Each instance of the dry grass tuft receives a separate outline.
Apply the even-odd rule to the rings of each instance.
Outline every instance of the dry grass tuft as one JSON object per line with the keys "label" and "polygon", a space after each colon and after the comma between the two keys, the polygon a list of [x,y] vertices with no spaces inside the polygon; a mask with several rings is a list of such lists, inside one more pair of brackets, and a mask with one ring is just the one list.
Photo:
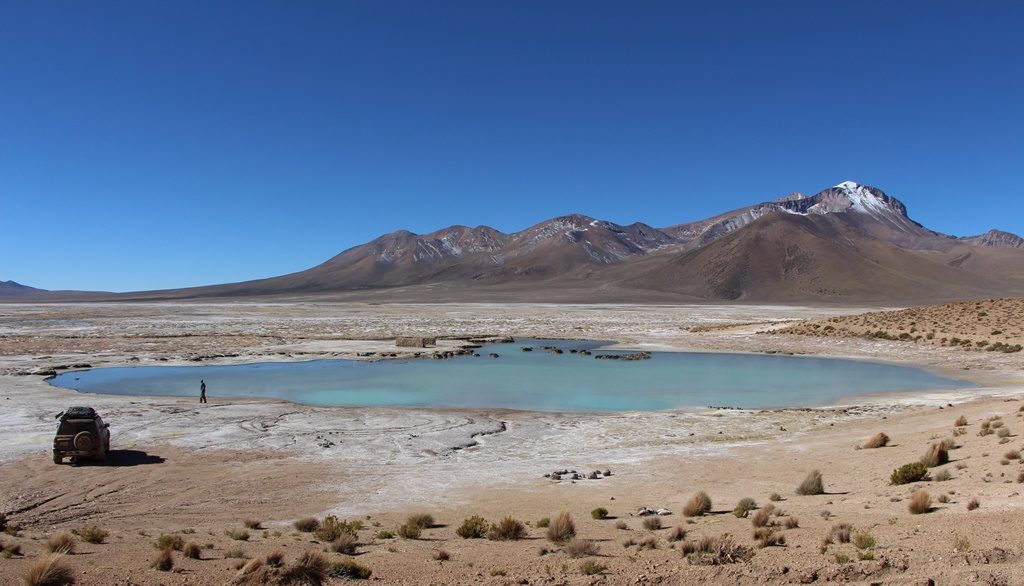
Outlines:
{"label": "dry grass tuft", "polygon": [[478,539],[486,536],[489,526],[488,522],[482,517],[474,515],[465,519],[455,533],[464,539]]}
{"label": "dry grass tuft", "polygon": [[262,525],[259,520],[251,519],[246,519],[243,523],[245,528],[252,530],[262,530]]}
{"label": "dry grass tuft", "polygon": [[914,462],[903,465],[892,472],[889,482],[893,485],[901,485],[910,483],[920,481],[926,478],[928,473],[928,468],[923,462]]}
{"label": "dry grass tuft", "polygon": [[885,447],[889,443],[890,439],[886,433],[879,432],[869,438],[861,447],[867,449],[871,449]]}
{"label": "dry grass tuft", "polygon": [[581,574],[588,576],[603,574],[607,569],[606,566],[593,560],[586,560],[580,564],[580,570]]}
{"label": "dry grass tuft", "polygon": [[930,468],[939,466],[949,462],[948,451],[944,443],[940,442],[936,442],[931,444],[926,452],[921,459],[921,463]]}
{"label": "dry grass tuft", "polygon": [[69,565],[65,562],[63,554],[53,553],[39,558],[32,564],[24,575],[24,582],[26,586],[65,586],[75,584],[76,580],[75,574]]}
{"label": "dry grass tuft", "polygon": [[683,514],[688,517],[702,516],[711,512],[712,506],[712,502],[709,496],[703,491],[699,491],[691,497],[683,507]]}
{"label": "dry grass tuft", "polygon": [[419,514],[414,514],[407,519],[407,523],[418,525],[422,529],[427,529],[435,526],[435,521],[432,515],[425,513],[421,513]]}
{"label": "dry grass tuft", "polygon": [[[225,535],[234,540],[239,541],[247,541],[251,538],[249,532],[245,530],[229,529],[224,532]],[[177,536],[173,536],[177,538],[179,543],[177,547],[174,547],[175,550],[180,550],[183,545],[183,540]]]}
{"label": "dry grass tuft", "polygon": [[162,549],[150,566],[160,571],[168,572],[172,570],[174,565],[174,560],[171,548],[165,548],[167,549]]}
{"label": "dry grass tuft", "polygon": [[563,548],[565,554],[572,558],[578,558],[591,556],[595,556],[599,554],[599,548],[596,543],[591,540],[578,538],[574,538],[566,544]]}
{"label": "dry grass tuft", "polygon": [[656,516],[649,516],[644,518],[642,522],[642,526],[646,529],[652,531],[658,530],[662,528],[662,522],[660,517]]}
{"label": "dry grass tuft", "polygon": [[69,555],[74,553],[75,548],[77,541],[71,533],[63,532],[53,536],[47,540],[47,551],[51,553]]}
{"label": "dry grass tuft", "polygon": [[715,537],[707,536],[696,542],[683,542],[680,546],[681,554],[693,565],[720,565],[747,562],[754,554],[752,549],[735,543],[729,535],[723,535]]}
{"label": "dry grass tuft", "polygon": [[340,562],[332,562],[328,564],[326,571],[327,575],[333,578],[343,578],[351,580],[355,580],[360,579],[364,580],[370,578],[373,571],[366,567],[360,565],[352,560],[344,560]]}
{"label": "dry grass tuft", "polygon": [[968,425],[968,421],[967,419],[964,415],[960,415],[956,420],[954,424],[955,427],[961,427],[966,426]]}
{"label": "dry grass tuft", "polygon": [[192,542],[187,542],[182,551],[184,557],[191,559],[199,560],[202,559],[201,548],[198,543]]}
{"label": "dry grass tuft", "polygon": [[952,475],[947,468],[943,468],[935,473],[933,476],[933,480],[942,482],[943,481],[947,481],[951,479]]}
{"label": "dry grass tuft", "polygon": [[812,470],[796,489],[796,493],[799,495],[815,495],[824,494],[824,489],[822,475],[818,470]]}
{"label": "dry grass tuft", "polygon": [[556,543],[560,543],[565,542],[575,537],[576,533],[575,525],[569,513],[563,511],[549,524],[546,535],[549,540]]}
{"label": "dry grass tuft", "polygon": [[757,505],[755,500],[748,497],[746,497],[741,499],[733,510],[733,514],[738,518],[746,518],[751,511],[757,509]]}
{"label": "dry grass tuft", "polygon": [[341,521],[336,516],[328,516],[318,524],[317,528],[313,530],[314,536],[319,540],[325,542],[332,542],[345,534],[355,535],[358,528],[361,527],[361,523],[357,525],[351,522]]}
{"label": "dry grass tuft", "polygon": [[102,544],[109,535],[109,532],[97,526],[88,526],[77,531],[77,533],[84,542],[92,544]]}
{"label": "dry grass tuft", "polygon": [[311,517],[307,517],[295,521],[293,524],[296,530],[306,533],[311,533],[319,527],[319,521],[315,518]]}
{"label": "dry grass tuft", "polygon": [[351,555],[356,553],[358,542],[358,540],[356,536],[350,533],[343,533],[331,542],[330,548],[333,552]]}
{"label": "dry grass tuft", "polygon": [[433,559],[436,561],[446,561],[450,560],[450,554],[447,550],[441,549],[436,551],[433,555]]}
{"label": "dry grass tuft", "polygon": [[602,520],[607,518],[610,512],[606,508],[602,507],[598,507],[591,511],[591,515],[593,519],[598,520]]}
{"label": "dry grass tuft", "polygon": [[976,509],[980,507],[980,503],[977,498],[973,498],[967,503],[966,507],[968,511],[971,511]]}
{"label": "dry grass tuft", "polygon": [[422,533],[422,528],[417,524],[407,522],[396,529],[399,536],[405,539],[419,539]]}
{"label": "dry grass tuft", "polygon": [[670,530],[666,537],[667,541],[671,542],[684,541],[687,535],[687,530],[681,526],[677,526]]}
{"label": "dry grass tuft", "polygon": [[774,531],[775,529],[768,527],[762,527],[755,530],[754,537],[757,542],[759,547],[763,548],[775,546],[785,546],[785,537],[783,533]]}
{"label": "dry grass tuft", "polygon": [[752,525],[757,528],[768,526],[771,522],[771,518],[775,511],[774,505],[769,505],[755,512],[751,519]]}
{"label": "dry grass tuft", "polygon": [[834,541],[840,543],[849,543],[851,539],[852,527],[849,523],[845,523],[834,524],[831,529],[828,538],[830,541]]}
{"label": "dry grass tuft", "polygon": [[489,530],[487,535],[488,539],[501,541],[512,540],[519,540],[525,538],[527,534],[525,525],[511,516],[507,516],[497,523],[492,525]]}
{"label": "dry grass tuft", "polygon": [[265,559],[268,566],[276,568],[282,566],[284,561],[284,553],[279,551],[275,551],[267,555]]}
{"label": "dry grass tuft", "polygon": [[179,551],[183,549],[184,545],[184,541],[181,536],[173,534],[161,534],[154,544],[154,547],[160,550],[169,549]]}
{"label": "dry grass tuft", "polygon": [[917,490],[912,495],[908,504],[908,510],[913,514],[923,514],[931,511],[932,505],[932,501],[929,493],[924,490]]}
{"label": "dry grass tuft", "polygon": [[306,584],[314,586],[318,586],[323,583],[327,575],[328,565],[327,559],[317,551],[306,551],[291,565],[279,571],[279,584]]}
{"label": "dry grass tuft", "polygon": [[784,527],[787,529],[795,529],[799,527],[799,522],[798,518],[789,516],[784,523]]}

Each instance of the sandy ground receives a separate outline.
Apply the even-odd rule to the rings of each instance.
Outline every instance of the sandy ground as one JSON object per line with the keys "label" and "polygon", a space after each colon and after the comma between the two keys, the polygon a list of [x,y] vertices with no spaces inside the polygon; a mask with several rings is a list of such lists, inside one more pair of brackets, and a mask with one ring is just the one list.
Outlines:
{"label": "sandy ground", "polygon": [[[1022,356],[896,341],[764,334],[802,320],[857,314],[866,309],[747,306],[343,305],[299,304],[101,304],[0,306],[0,508],[21,531],[0,541],[19,544],[24,555],[0,560],[0,584],[20,584],[22,574],[44,551],[47,536],[96,524],[111,532],[105,544],[80,544],[68,561],[84,584],[223,584],[235,577],[238,548],[246,559],[280,549],[288,560],[325,545],[290,527],[299,516],[332,514],[365,521],[356,557],[326,551],[329,560],[353,559],[373,570],[373,580],[402,584],[515,583],[792,583],[835,580],[870,583],[1024,583],[1024,486],[1017,483],[1021,460],[1005,460],[1006,451],[1024,448],[1019,408],[1024,391]],[[704,410],[590,415],[494,411],[316,408],[270,401],[212,399],[207,407],[179,398],[87,396],[48,386],[40,375],[59,366],[238,362],[384,354],[420,350],[395,348],[385,337],[418,334],[468,337],[494,335],[602,339],[630,348],[818,354],[919,364],[974,380],[978,390],[864,398],[851,405],[812,410]],[[584,577],[576,560],[531,525],[525,541],[462,540],[454,532],[463,518],[476,513],[494,521],[508,514],[533,524],[562,510],[572,513],[580,536],[597,541],[604,573]],[[54,466],[48,455],[56,414],[70,403],[94,405],[112,425],[114,454],[107,466]],[[951,480],[890,487],[887,480],[894,467],[917,459],[935,438],[949,437],[960,413],[971,422],[952,454]],[[727,533],[755,551],[751,562],[710,567],[690,565],[665,535],[676,524],[688,530],[691,539]],[[785,529],[786,547],[756,548],[750,521],[727,513],[745,495],[764,506],[773,491],[784,497],[775,506],[799,520],[799,528]],[[174,532],[205,547],[203,561],[177,557],[176,572],[150,569],[156,536]],[[831,544],[822,552],[822,539],[837,522],[874,536],[873,560],[859,561],[853,544]],[[420,510],[432,513],[439,524],[418,540],[376,538]],[[907,512],[908,493],[921,487],[949,499],[927,515]],[[641,506],[670,508],[663,530],[648,531],[629,513]],[[541,474],[561,468],[614,471],[603,480],[550,481]],[[812,467],[823,471],[828,495],[795,496],[794,487]],[[696,490],[708,491],[716,513],[688,520],[679,513]],[[977,436],[981,420],[1000,414],[1011,436]],[[854,451],[854,446],[879,430],[893,437],[892,447]],[[223,533],[255,518],[266,527],[237,542]],[[656,537],[656,549],[624,548],[622,541]],[[589,512],[600,505],[618,519],[594,521]],[[433,559],[441,548],[451,555],[447,562]],[[976,511],[965,508],[971,497],[982,503]]]}

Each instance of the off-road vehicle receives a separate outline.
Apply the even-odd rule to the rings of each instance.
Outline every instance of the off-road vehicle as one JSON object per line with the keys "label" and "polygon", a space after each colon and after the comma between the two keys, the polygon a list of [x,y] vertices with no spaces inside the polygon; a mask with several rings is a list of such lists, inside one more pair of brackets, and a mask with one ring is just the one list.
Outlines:
{"label": "off-road vehicle", "polygon": [[92,407],[71,407],[57,416],[60,421],[53,445],[53,462],[59,465],[65,457],[72,457],[76,462],[78,458],[89,457],[99,461],[104,461],[109,450],[110,440],[109,424],[104,423],[102,419]]}

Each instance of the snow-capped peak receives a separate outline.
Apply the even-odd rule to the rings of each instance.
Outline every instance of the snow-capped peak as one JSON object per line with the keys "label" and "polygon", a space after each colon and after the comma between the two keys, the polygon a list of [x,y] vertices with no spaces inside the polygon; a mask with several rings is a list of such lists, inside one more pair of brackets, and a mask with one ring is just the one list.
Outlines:
{"label": "snow-capped peak", "polygon": [[883,193],[870,187],[862,185],[853,181],[844,181],[834,187],[839,190],[849,199],[851,208],[856,211],[868,213],[891,212],[892,208],[888,204],[888,197]]}

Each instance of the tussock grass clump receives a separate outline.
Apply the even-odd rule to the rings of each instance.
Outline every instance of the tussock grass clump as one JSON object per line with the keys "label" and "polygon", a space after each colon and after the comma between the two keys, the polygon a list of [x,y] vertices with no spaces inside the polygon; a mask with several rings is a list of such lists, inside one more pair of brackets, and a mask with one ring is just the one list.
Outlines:
{"label": "tussock grass clump", "polygon": [[408,517],[406,522],[410,524],[414,524],[418,526],[422,529],[427,529],[435,526],[435,522],[434,518],[431,514],[423,513],[415,514]]}
{"label": "tussock grass clump", "polygon": [[243,585],[254,584],[264,584],[272,582],[274,577],[273,570],[264,567],[264,560],[260,558],[253,558],[242,565],[235,577],[235,584]]}
{"label": "tussock grass clump", "polygon": [[683,514],[688,517],[693,517],[702,516],[712,511],[712,501],[705,491],[699,491],[691,497],[683,507]]}
{"label": "tussock grass clump", "polygon": [[968,425],[968,421],[967,419],[964,415],[960,415],[956,420],[954,424],[955,427],[961,427],[966,426]]}
{"label": "tussock grass clump", "polygon": [[331,543],[330,548],[332,552],[351,555],[355,553],[358,545],[358,540],[356,536],[350,533],[343,533]]}
{"label": "tussock grass clump", "polygon": [[756,501],[751,498],[747,497],[741,499],[733,510],[733,514],[738,518],[746,518],[751,511],[757,509]]}
{"label": "tussock grass clump", "polygon": [[840,523],[832,526],[829,535],[829,539],[839,543],[849,543],[851,539],[852,527],[849,523]]}
{"label": "tussock grass clump", "polygon": [[747,562],[754,554],[753,549],[735,543],[728,534],[716,537],[706,536],[696,542],[690,541],[683,542],[679,548],[683,556],[693,565],[720,565]]}
{"label": "tussock grass clump", "polygon": [[417,524],[411,523],[407,521],[407,522],[400,526],[397,531],[399,536],[405,539],[419,539],[422,533],[422,528]]}
{"label": "tussock grass clump", "polygon": [[642,526],[646,529],[652,531],[658,530],[662,528],[662,522],[660,517],[656,516],[649,516],[644,518],[642,522]]}
{"label": "tussock grass clump", "polygon": [[763,548],[775,546],[785,546],[785,538],[784,534],[780,532],[776,532],[774,528],[766,527],[762,527],[755,530],[754,537],[757,542],[759,547]]}
{"label": "tussock grass clump", "polygon": [[578,538],[574,538],[566,544],[563,548],[565,554],[572,558],[578,558],[598,555],[599,549],[596,543],[591,540]]}
{"label": "tussock grass clump", "polygon": [[321,585],[327,575],[328,565],[327,559],[317,551],[306,551],[292,564],[280,571],[279,584],[306,584],[316,586]]}
{"label": "tussock grass clump", "polygon": [[21,546],[16,543],[5,543],[4,540],[0,539],[0,557],[7,559],[22,555]]}
{"label": "tussock grass clump", "polygon": [[755,512],[751,518],[751,522],[754,527],[765,527],[771,524],[771,520],[772,516],[775,511],[775,507],[773,505],[769,505]]}
{"label": "tussock grass clump", "polygon": [[355,522],[341,521],[336,517],[332,515],[327,517],[322,521],[318,525],[312,532],[317,539],[324,542],[332,542],[336,540],[344,534],[356,535],[357,530],[363,525],[359,522]]}
{"label": "tussock grass clump", "polygon": [[[1011,433],[1009,429],[1005,427],[1000,427],[997,432],[997,437],[1002,439],[1006,439],[1010,437]],[[1003,441],[999,443],[1004,443]]]}
{"label": "tussock grass clump", "polygon": [[569,513],[563,511],[551,522],[547,528],[546,536],[551,541],[555,543],[561,543],[566,542],[575,537],[576,533],[575,525]]}
{"label": "tussock grass clump", "polygon": [[68,555],[73,554],[78,541],[69,533],[63,532],[49,538],[46,543],[47,547],[47,551],[51,553]]}
{"label": "tussock grass clump", "polygon": [[337,578],[358,579],[362,580],[369,579],[372,575],[372,570],[351,560],[346,560],[339,562],[332,562],[327,565],[326,574],[331,577]]}
{"label": "tussock grass clump", "polygon": [[311,517],[307,517],[295,521],[293,524],[296,530],[306,533],[310,533],[317,529],[320,523],[316,518]]}
{"label": "tussock grass clump", "polygon": [[233,548],[231,549],[225,550],[224,557],[226,559],[242,559],[246,557],[245,553],[242,549],[238,548]]}
{"label": "tussock grass clump", "polygon": [[536,523],[536,527],[539,528],[548,528],[550,524],[550,518],[546,517],[539,519]]}
{"label": "tussock grass clump", "polygon": [[970,511],[974,510],[980,507],[980,501],[976,498],[972,498],[966,505],[967,510]]}
{"label": "tussock grass clump", "polygon": [[890,442],[890,438],[886,433],[879,432],[872,436],[862,444],[861,448],[870,449],[885,447]]}
{"label": "tussock grass clump", "polygon": [[1016,450],[1011,450],[1004,453],[1004,458],[1008,460],[1021,460],[1021,455],[1020,451]]}
{"label": "tussock grass clump", "polygon": [[677,526],[670,530],[666,537],[667,541],[671,542],[684,541],[687,535],[687,530],[681,526]]}
{"label": "tussock grass clump", "polygon": [[268,566],[275,568],[281,567],[284,562],[284,553],[279,551],[274,551],[266,556],[265,560]]}
{"label": "tussock grass clump", "polygon": [[501,541],[512,540],[519,540],[525,538],[528,533],[524,524],[511,516],[507,516],[497,523],[491,525],[487,535],[488,539]]}
{"label": "tussock grass clump", "polygon": [[924,480],[928,473],[928,466],[922,462],[913,462],[903,465],[892,472],[889,482],[893,485],[901,485]]}
{"label": "tussock grass clump", "polygon": [[202,559],[201,551],[201,547],[197,543],[193,542],[187,542],[183,548],[182,552],[184,557],[192,559],[198,560]]}
{"label": "tussock grass clump", "polygon": [[602,574],[608,569],[605,565],[593,560],[586,560],[580,564],[580,573],[587,576],[598,575]]}
{"label": "tussock grass clump", "polygon": [[824,489],[822,475],[819,470],[812,470],[799,485],[796,490],[796,494],[805,496],[810,495],[815,495],[824,494]]}
{"label": "tussock grass clump", "polygon": [[168,548],[160,550],[160,551],[150,566],[160,571],[168,572],[172,570],[174,565],[174,560],[172,550],[173,549]]}
{"label": "tussock grass clump", "polygon": [[593,519],[598,520],[602,520],[607,518],[610,512],[606,508],[602,507],[598,507],[591,511],[591,515]]}
{"label": "tussock grass clump", "polygon": [[779,502],[783,500],[783,498],[780,494],[776,493],[772,493],[769,497],[769,501],[774,502]]}
{"label": "tussock grass clump", "polygon": [[937,497],[937,501],[944,504],[949,502],[949,497],[945,494],[941,494]]}
{"label": "tussock grass clump", "polygon": [[799,527],[799,522],[798,518],[789,516],[784,523],[784,527],[787,529],[795,529]]}
{"label": "tussock grass clump", "polygon": [[488,522],[482,517],[474,515],[463,520],[462,524],[456,529],[456,534],[464,539],[479,539],[486,536],[489,526]]}
{"label": "tussock grass clump", "polygon": [[[619,519],[621,520],[617,520],[615,524],[615,528],[621,530],[628,530],[629,528],[628,524],[623,520]],[[1024,482],[1024,481],[1019,480],[1019,482]]]}
{"label": "tussock grass clump", "polygon": [[394,533],[388,530],[380,530],[375,536],[376,539],[382,539],[380,540],[388,539],[392,539],[396,536]]}
{"label": "tussock grass clump", "polygon": [[930,468],[939,466],[949,462],[948,450],[943,442],[937,442],[930,445],[928,449],[921,459],[921,463]]}
{"label": "tussock grass clump", "polygon": [[244,527],[251,530],[262,530],[262,525],[259,520],[251,519],[246,519],[243,523]]}
{"label": "tussock grass clump", "polygon": [[983,437],[994,433],[990,420],[981,422],[979,431],[978,435]]}
{"label": "tussock grass clump", "polygon": [[447,550],[441,549],[435,552],[432,557],[436,561],[446,561],[450,560],[450,554]]}
{"label": "tussock grass clump", "polygon": [[[251,537],[248,531],[244,530],[233,529],[229,529],[224,532],[225,535],[230,538],[237,541],[248,541]],[[183,543],[181,538],[177,536],[178,541]],[[182,546],[180,546],[173,549],[180,550]]]}
{"label": "tussock grass clump", "polygon": [[876,541],[874,537],[868,533],[864,532],[855,535],[852,542],[857,549],[873,549],[876,545]]}
{"label": "tussock grass clump", "polygon": [[74,532],[85,542],[92,544],[102,544],[109,535],[109,532],[97,526],[88,526]]}
{"label": "tussock grass clump", "polygon": [[929,512],[932,507],[932,502],[930,494],[924,490],[918,490],[913,493],[908,504],[908,509],[911,514],[921,514]]}
{"label": "tussock grass clump", "polygon": [[952,476],[948,469],[944,468],[935,473],[933,476],[933,480],[943,482],[941,481],[946,481],[951,480]]}
{"label": "tussock grass clump", "polygon": [[637,545],[639,550],[649,549],[653,550],[658,549],[658,538],[654,536],[648,536],[640,541]]}
{"label": "tussock grass clump", "polygon": [[172,534],[161,534],[154,544],[154,547],[161,550],[166,549],[171,549],[177,551],[183,550],[184,544],[184,540],[180,535]]}
{"label": "tussock grass clump", "polygon": [[63,554],[53,553],[39,557],[27,570],[23,577],[26,586],[64,586],[76,584],[76,577],[74,571],[66,562]]}

